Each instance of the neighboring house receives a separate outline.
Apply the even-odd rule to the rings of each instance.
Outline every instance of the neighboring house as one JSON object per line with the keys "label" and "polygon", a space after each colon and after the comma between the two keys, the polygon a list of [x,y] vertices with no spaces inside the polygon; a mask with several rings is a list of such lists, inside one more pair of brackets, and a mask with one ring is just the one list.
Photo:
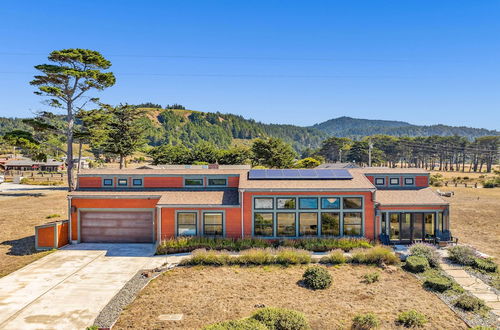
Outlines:
{"label": "neighboring house", "polygon": [[226,166],[224,168],[126,169],[95,169],[82,171],[79,176],[77,190],[69,194],[70,222],[70,237],[72,242],[155,242],[179,236],[259,237],[269,239],[352,236],[376,239],[382,234],[386,234],[394,242],[408,242],[425,238],[430,239],[449,228],[448,217],[448,203],[435,194],[428,186],[429,174],[421,169],[397,169],[381,168],[288,170],[252,170]]}
{"label": "neighboring house", "polygon": [[316,167],[316,168],[321,169],[336,169],[355,168],[361,168],[355,163],[323,163]]}
{"label": "neighboring house", "polygon": [[56,172],[60,171],[65,168],[64,163],[50,159],[45,162],[34,161],[30,159],[18,159],[14,160],[10,160],[6,161],[3,165],[5,171],[35,171]]}
{"label": "neighboring house", "polygon": [[[90,164],[91,158],[85,156],[80,158],[80,169],[86,169],[90,168]],[[73,162],[75,169],[78,165],[78,161],[79,159],[78,157],[74,157],[76,158],[73,158]],[[65,156],[61,158],[66,165],[67,163],[67,157]]]}

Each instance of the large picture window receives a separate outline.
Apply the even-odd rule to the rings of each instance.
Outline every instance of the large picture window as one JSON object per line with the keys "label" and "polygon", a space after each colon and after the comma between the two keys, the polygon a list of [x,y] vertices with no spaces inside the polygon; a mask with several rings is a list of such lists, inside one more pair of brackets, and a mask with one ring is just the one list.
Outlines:
{"label": "large picture window", "polygon": [[299,208],[302,209],[318,209],[318,198],[299,198]]}
{"label": "large picture window", "polygon": [[296,204],[295,198],[277,198],[277,208],[280,209],[295,209],[295,202]]}
{"label": "large picture window", "polygon": [[197,233],[197,213],[195,212],[183,212],[177,214],[177,235],[182,236],[195,236]]}
{"label": "large picture window", "polygon": [[254,235],[257,236],[270,237],[274,236],[274,232],[273,227],[274,227],[273,218],[273,213],[265,213],[259,212],[254,214]]}
{"label": "large picture window", "polygon": [[362,213],[358,212],[346,212],[348,213],[344,213],[343,219],[344,227],[344,235],[350,236],[354,236],[361,235],[362,229]]}
{"label": "large picture window", "polygon": [[324,236],[339,236],[340,234],[340,213],[336,212],[325,212],[321,213],[321,235]]}
{"label": "large picture window", "polygon": [[224,232],[223,231],[223,213],[221,212],[208,212],[203,214],[203,231],[204,235],[213,236],[223,236]]}
{"label": "large picture window", "polygon": [[254,208],[257,209],[273,209],[273,198],[255,198],[254,201]]}
{"label": "large picture window", "polygon": [[295,213],[286,213],[282,212],[276,214],[277,218],[277,236],[287,237],[291,237],[296,236],[296,228]]}
{"label": "large picture window", "polygon": [[424,224],[425,234],[425,238],[430,238],[435,236],[434,220],[434,213],[426,213],[424,217]]}
{"label": "large picture window", "polygon": [[318,233],[318,217],[317,213],[312,212],[309,212],[305,213],[299,213],[299,236],[316,236]]}
{"label": "large picture window", "polygon": [[358,197],[346,197],[344,198],[343,199],[343,208],[346,209],[362,209],[362,198]]}
{"label": "large picture window", "polygon": [[339,209],[340,207],[340,198],[332,198],[328,197],[330,198],[321,198],[321,208],[324,209]]}

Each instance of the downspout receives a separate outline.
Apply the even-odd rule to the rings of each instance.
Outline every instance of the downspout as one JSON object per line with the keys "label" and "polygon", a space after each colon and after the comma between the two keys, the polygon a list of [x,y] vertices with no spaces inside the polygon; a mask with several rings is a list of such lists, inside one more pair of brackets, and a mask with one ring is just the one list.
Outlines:
{"label": "downspout", "polygon": [[161,245],[161,219],[161,206],[156,206],[157,216],[156,215],[157,221],[157,240],[156,245],[157,247],[160,243]]}
{"label": "downspout", "polygon": [[241,195],[240,199],[241,209],[241,237],[243,240],[244,236],[244,190],[242,190],[244,189],[240,190]]}

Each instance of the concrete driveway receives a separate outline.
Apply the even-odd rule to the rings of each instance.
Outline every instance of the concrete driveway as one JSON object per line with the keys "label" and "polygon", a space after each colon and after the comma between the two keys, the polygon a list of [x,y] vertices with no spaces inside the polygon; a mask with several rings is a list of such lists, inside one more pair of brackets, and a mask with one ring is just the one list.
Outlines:
{"label": "concrete driveway", "polygon": [[115,294],[140,270],[158,267],[166,262],[166,257],[152,257],[154,250],[154,246],[150,244],[79,244],[66,247],[30,264],[23,268],[0,279],[0,329],[83,329],[93,324],[94,320]]}

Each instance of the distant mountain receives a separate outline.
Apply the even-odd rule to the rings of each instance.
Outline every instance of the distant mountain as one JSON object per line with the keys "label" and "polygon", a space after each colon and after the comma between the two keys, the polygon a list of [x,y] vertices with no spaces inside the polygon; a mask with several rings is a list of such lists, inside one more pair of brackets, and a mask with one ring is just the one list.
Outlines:
{"label": "distant mountain", "polygon": [[311,128],[317,129],[333,136],[354,138],[354,139],[370,135],[379,134],[383,134],[395,136],[408,136],[412,137],[421,136],[430,136],[434,135],[443,136],[450,136],[457,135],[466,137],[470,139],[483,136],[500,135],[500,131],[466,127],[463,126],[459,127],[443,125],[440,124],[427,126],[415,125],[405,122],[400,121],[378,120],[360,119],[342,116],[338,118],[333,119],[311,126]]}

